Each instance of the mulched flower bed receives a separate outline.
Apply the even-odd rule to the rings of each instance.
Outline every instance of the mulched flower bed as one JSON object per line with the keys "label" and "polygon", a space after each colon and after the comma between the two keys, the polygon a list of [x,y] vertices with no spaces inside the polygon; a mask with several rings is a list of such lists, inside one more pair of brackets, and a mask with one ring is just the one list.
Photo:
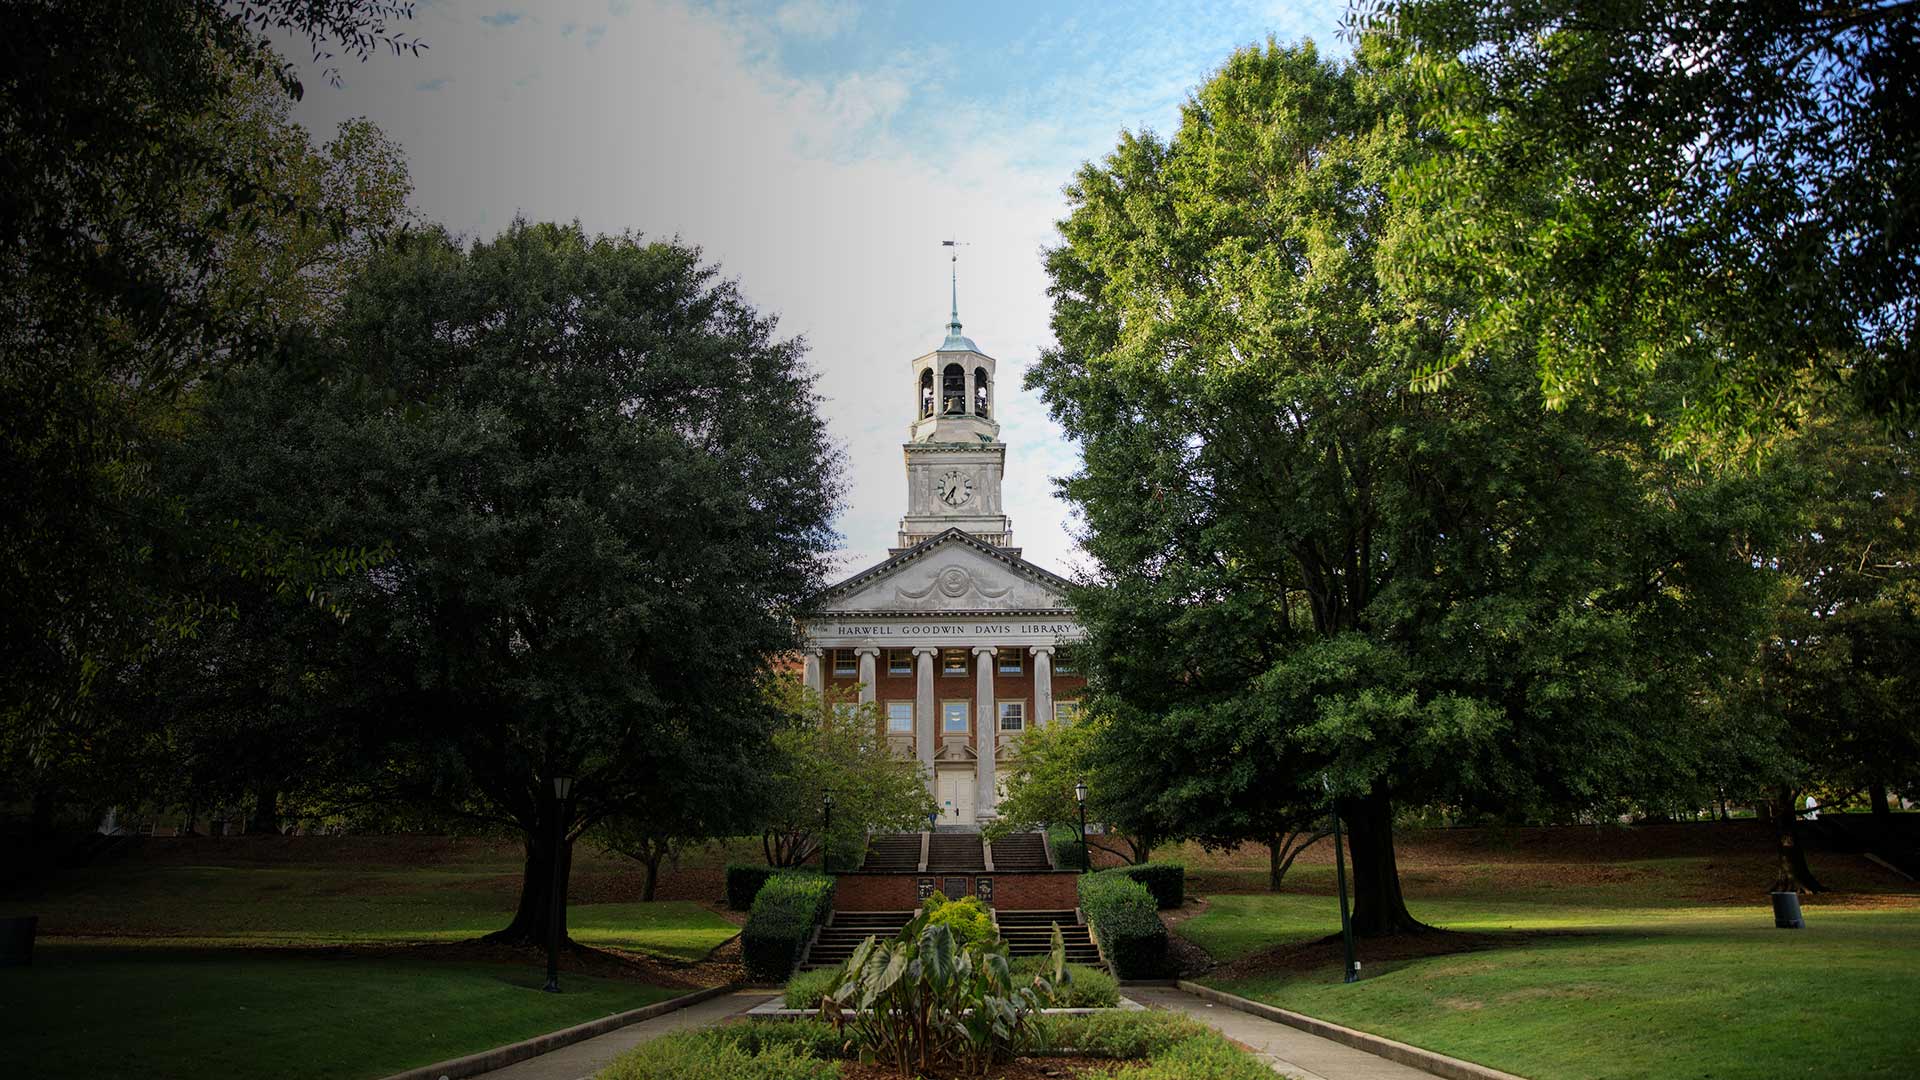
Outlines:
{"label": "mulched flower bed", "polygon": [[[1049,1056],[1045,1057],[1021,1057],[995,1068],[988,1073],[986,1080],[1069,1080],[1073,1078],[1110,1076],[1117,1067],[1130,1062],[1110,1058]],[[840,1080],[898,1080],[898,1072],[889,1066],[848,1061],[841,1064]],[[979,1080],[970,1074],[957,1071],[936,1071],[920,1075],[930,1080]]]}

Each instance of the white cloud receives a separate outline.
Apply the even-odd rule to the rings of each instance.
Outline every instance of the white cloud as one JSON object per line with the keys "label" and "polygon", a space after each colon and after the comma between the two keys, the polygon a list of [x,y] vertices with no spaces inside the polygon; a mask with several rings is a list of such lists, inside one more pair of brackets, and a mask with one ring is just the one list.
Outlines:
{"label": "white cloud", "polygon": [[[849,568],[876,561],[891,542],[906,500],[901,452],[913,408],[908,361],[939,343],[947,317],[947,265],[940,239],[964,239],[959,300],[967,333],[1000,362],[1000,417],[1009,451],[1005,501],[1026,556],[1058,570],[1071,570],[1073,548],[1051,483],[1077,461],[1036,398],[1017,387],[1050,334],[1041,253],[1065,207],[1060,191],[1075,161],[1107,152],[1120,126],[1141,123],[1205,75],[1199,66],[1181,78],[1116,70],[1099,54],[1119,28],[1089,29],[1087,69],[1049,87],[1039,110],[1012,117],[953,93],[951,107],[908,113],[917,96],[964,83],[966,70],[931,48],[906,65],[798,79],[781,75],[773,63],[773,31],[823,38],[844,32],[856,16],[850,4],[792,0],[767,19],[655,0],[611,7],[600,0],[555,0],[505,33],[439,5],[421,9],[416,31],[431,47],[420,59],[385,57],[343,71],[344,90],[311,79],[299,113],[321,131],[346,116],[367,114],[407,148],[421,211],[459,231],[491,235],[517,212],[535,219],[579,220],[591,230],[680,237],[701,246],[761,309],[780,314],[783,332],[806,337],[833,432],[849,451],[851,490],[841,526]],[[1115,98],[1091,125],[1061,122],[1104,93]]]}

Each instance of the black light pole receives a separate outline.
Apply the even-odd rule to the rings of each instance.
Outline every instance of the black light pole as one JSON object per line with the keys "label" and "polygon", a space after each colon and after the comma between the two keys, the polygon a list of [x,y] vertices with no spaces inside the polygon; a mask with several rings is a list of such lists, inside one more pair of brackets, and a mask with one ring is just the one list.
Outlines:
{"label": "black light pole", "polygon": [[1358,967],[1355,957],[1355,948],[1350,918],[1340,815],[1333,795],[1331,779],[1325,781],[1329,797],[1330,812],[1333,818],[1337,878],[1339,894],[1340,913],[1345,952],[1344,982],[1352,983],[1358,980]]}
{"label": "black light pole", "polygon": [[823,797],[823,831],[821,847],[821,868],[823,873],[830,872],[829,860],[830,850],[831,815],[834,803],[832,795],[829,791]]}
{"label": "black light pole", "polygon": [[1077,783],[1074,790],[1079,812],[1079,830],[1083,864],[1082,873],[1090,871],[1090,851],[1087,841],[1086,810],[1087,786],[1083,780]]}
{"label": "black light pole", "polygon": [[555,776],[552,781],[556,798],[555,817],[555,841],[552,872],[552,892],[548,948],[547,981],[544,990],[550,993],[559,993],[558,974],[558,957],[564,902],[562,870],[566,830],[565,806],[570,795],[573,779],[566,776]]}

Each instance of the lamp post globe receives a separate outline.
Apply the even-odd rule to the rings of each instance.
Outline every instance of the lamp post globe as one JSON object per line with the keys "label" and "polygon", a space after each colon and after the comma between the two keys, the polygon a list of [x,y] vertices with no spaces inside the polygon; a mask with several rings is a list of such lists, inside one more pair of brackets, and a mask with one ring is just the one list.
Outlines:
{"label": "lamp post globe", "polygon": [[556,775],[551,779],[556,802],[554,811],[555,837],[552,859],[552,892],[549,924],[546,992],[559,994],[558,971],[558,955],[565,898],[562,882],[562,869],[566,839],[566,807],[570,798],[574,781],[572,776]]}

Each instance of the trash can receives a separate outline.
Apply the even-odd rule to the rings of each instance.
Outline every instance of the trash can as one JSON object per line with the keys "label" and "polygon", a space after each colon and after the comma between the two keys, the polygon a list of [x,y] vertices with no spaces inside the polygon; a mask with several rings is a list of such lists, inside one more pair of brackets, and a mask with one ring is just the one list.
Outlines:
{"label": "trash can", "polygon": [[1801,912],[1798,893],[1791,891],[1771,893],[1776,928],[1789,929],[1803,929],[1805,924]]}
{"label": "trash can", "polygon": [[37,924],[37,916],[0,917],[0,967],[11,966],[30,966]]}

